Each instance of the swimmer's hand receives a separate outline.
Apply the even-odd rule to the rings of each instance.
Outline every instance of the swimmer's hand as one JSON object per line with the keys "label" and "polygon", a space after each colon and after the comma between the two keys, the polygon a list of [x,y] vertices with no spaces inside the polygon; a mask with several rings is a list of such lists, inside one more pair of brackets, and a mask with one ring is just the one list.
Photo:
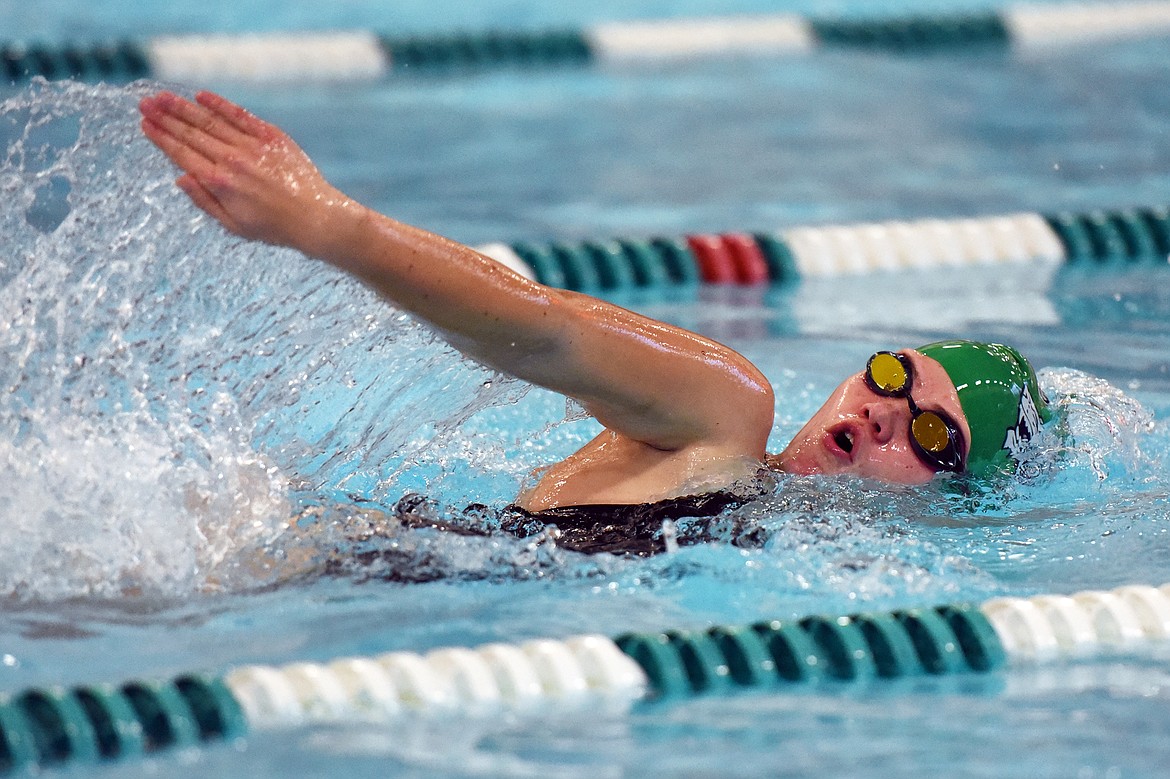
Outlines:
{"label": "swimmer's hand", "polygon": [[313,256],[316,241],[330,225],[347,215],[359,218],[361,209],[328,183],[307,156],[287,134],[217,94],[201,91],[192,102],[165,90],[140,101],[143,133],[184,172],[175,182],[194,203],[240,237],[299,249]]}

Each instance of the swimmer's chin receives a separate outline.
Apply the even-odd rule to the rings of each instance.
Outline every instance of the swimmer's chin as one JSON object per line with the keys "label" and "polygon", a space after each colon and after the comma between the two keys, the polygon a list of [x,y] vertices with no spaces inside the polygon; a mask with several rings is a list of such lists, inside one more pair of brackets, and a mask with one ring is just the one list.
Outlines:
{"label": "swimmer's chin", "polygon": [[838,463],[823,463],[811,453],[800,447],[790,446],[778,454],[770,454],[766,456],[765,463],[769,469],[775,472],[786,473],[799,476],[836,475],[847,473],[847,469],[843,467]]}

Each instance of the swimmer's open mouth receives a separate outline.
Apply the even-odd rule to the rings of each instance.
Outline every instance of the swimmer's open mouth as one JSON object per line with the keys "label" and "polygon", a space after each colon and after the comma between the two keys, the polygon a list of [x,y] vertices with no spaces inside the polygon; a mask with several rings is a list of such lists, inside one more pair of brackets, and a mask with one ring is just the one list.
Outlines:
{"label": "swimmer's open mouth", "polygon": [[839,431],[834,436],[835,443],[846,453],[851,453],[854,445],[852,434],[847,431]]}

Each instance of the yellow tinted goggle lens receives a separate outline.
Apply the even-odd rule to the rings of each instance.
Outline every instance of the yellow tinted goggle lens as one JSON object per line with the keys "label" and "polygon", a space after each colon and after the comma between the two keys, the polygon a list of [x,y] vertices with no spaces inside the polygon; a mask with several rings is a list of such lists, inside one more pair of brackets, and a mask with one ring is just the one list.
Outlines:
{"label": "yellow tinted goggle lens", "polygon": [[897,392],[903,390],[906,386],[909,378],[905,367],[902,363],[894,354],[886,353],[878,353],[873,356],[868,367],[871,380],[877,387],[888,392]]}
{"label": "yellow tinted goggle lens", "polygon": [[915,440],[924,450],[934,453],[940,453],[947,449],[950,443],[950,438],[948,429],[942,418],[933,412],[925,411],[912,420],[911,430]]}

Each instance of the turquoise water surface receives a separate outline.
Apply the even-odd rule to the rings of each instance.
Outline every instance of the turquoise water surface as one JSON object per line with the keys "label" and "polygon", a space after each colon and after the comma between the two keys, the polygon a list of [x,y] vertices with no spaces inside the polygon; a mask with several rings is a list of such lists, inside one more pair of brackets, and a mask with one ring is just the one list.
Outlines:
{"label": "turquoise water surface", "polygon": [[[775,289],[694,289],[630,293],[617,301],[724,341],[758,362],[779,398],[773,446],[781,446],[843,376],[860,369],[872,351],[955,335],[1012,341],[1033,358],[1050,393],[1066,410],[1073,437],[1050,445],[1035,477],[982,496],[828,480],[784,479],[744,517],[772,533],[765,548],[747,552],[722,541],[643,561],[573,555],[549,540],[465,539],[425,531],[361,541],[371,510],[421,491],[453,515],[473,501],[503,507],[533,468],[574,450],[597,430],[571,404],[474,366],[354,283],[295,254],[230,240],[171,187],[172,171],[136,132],[136,97],[153,85],[0,87],[0,235],[0,382],[1,689],[121,680],[205,669],[581,633],[676,628],[1169,581],[1170,291],[1165,263],[1094,269],[1002,268],[822,281]],[[846,52],[619,70],[512,71],[354,85],[279,87],[208,84],[288,129],[344,191],[392,215],[468,242],[772,229],[799,224],[1164,205],[1169,183],[1165,41],[1139,41],[1037,54],[893,55]],[[1169,775],[1167,650],[980,676],[858,687],[830,686],[608,712],[318,729],[256,735],[244,743],[100,770],[114,776],[868,776],[911,775],[1139,777]],[[668,13],[663,3],[591,5],[589,11],[501,2],[461,6],[361,3],[164,8],[140,21],[129,4],[79,10],[66,3],[0,3],[12,36],[57,40],[214,29],[539,27]],[[746,2],[670,6],[670,13],[772,11]],[[871,7],[811,2],[786,6],[802,12]],[[367,551],[390,562],[354,564]]]}

